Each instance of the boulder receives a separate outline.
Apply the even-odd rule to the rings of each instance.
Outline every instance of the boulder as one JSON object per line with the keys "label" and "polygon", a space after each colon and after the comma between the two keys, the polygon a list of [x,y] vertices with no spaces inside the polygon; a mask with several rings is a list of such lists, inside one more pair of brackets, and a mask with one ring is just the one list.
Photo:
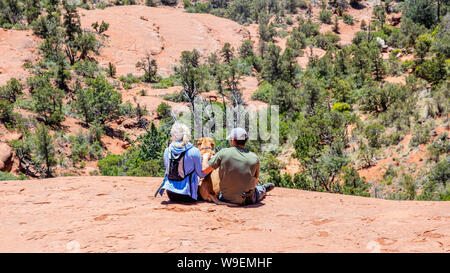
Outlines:
{"label": "boulder", "polygon": [[129,129],[137,127],[138,123],[137,119],[135,118],[131,119],[128,119],[122,122],[122,126],[125,128]]}
{"label": "boulder", "polygon": [[8,172],[11,170],[12,166],[13,149],[8,145],[5,143],[0,143],[0,171],[4,171]]}

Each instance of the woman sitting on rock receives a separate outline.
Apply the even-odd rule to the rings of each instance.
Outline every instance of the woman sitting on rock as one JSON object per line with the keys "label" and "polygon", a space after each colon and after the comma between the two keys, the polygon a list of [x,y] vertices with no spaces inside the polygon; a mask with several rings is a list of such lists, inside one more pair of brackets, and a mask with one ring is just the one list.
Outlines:
{"label": "woman sitting on rock", "polygon": [[175,123],[171,129],[171,143],[164,153],[165,176],[162,184],[156,193],[155,196],[159,193],[161,196],[167,189],[167,194],[170,200],[176,202],[195,202],[197,199],[198,177],[202,178],[205,176],[202,172],[201,154],[198,148],[194,147],[192,143],[189,142],[190,136],[190,131],[188,127],[181,123]]}

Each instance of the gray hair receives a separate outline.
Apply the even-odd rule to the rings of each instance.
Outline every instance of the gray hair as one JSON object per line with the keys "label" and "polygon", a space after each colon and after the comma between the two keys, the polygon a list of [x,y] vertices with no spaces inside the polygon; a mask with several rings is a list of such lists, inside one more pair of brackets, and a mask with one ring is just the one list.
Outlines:
{"label": "gray hair", "polygon": [[177,142],[176,146],[184,146],[188,143],[189,139],[190,141],[191,133],[189,129],[185,124],[178,122],[176,122],[172,127],[170,132],[171,136],[171,140],[173,144],[177,141],[181,141],[180,145]]}

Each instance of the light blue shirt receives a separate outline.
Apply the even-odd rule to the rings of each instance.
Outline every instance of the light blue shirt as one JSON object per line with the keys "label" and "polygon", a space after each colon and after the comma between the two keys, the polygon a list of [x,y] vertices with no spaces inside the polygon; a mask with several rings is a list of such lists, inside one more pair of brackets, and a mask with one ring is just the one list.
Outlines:
{"label": "light blue shirt", "polygon": [[[189,142],[185,146],[181,147],[174,147],[172,144],[167,148],[165,150],[163,159],[166,170],[163,185],[159,192],[161,196],[164,192],[166,190],[176,193],[190,196],[197,201],[198,177],[202,178],[205,176],[202,172],[201,154],[199,149],[195,147]],[[189,176],[186,176],[184,180],[180,181],[172,181],[167,178],[168,167],[169,159],[169,151],[172,151],[176,155],[186,151],[184,158],[184,170],[185,176],[192,172],[191,177],[191,183],[189,183]]]}

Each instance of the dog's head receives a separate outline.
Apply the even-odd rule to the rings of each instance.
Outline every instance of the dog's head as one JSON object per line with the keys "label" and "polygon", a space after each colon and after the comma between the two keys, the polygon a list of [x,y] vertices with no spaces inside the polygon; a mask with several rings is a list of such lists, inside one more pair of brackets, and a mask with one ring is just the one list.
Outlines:
{"label": "dog's head", "polygon": [[197,147],[202,153],[205,151],[209,151],[207,152],[214,151],[214,139],[207,137],[202,137],[204,138],[200,138],[197,142]]}
{"label": "dog's head", "polygon": [[200,150],[202,158],[202,167],[205,168],[208,160],[214,155],[215,155],[214,148],[214,141],[212,138],[206,137],[202,137],[204,138],[200,138],[197,142],[197,148]]}

